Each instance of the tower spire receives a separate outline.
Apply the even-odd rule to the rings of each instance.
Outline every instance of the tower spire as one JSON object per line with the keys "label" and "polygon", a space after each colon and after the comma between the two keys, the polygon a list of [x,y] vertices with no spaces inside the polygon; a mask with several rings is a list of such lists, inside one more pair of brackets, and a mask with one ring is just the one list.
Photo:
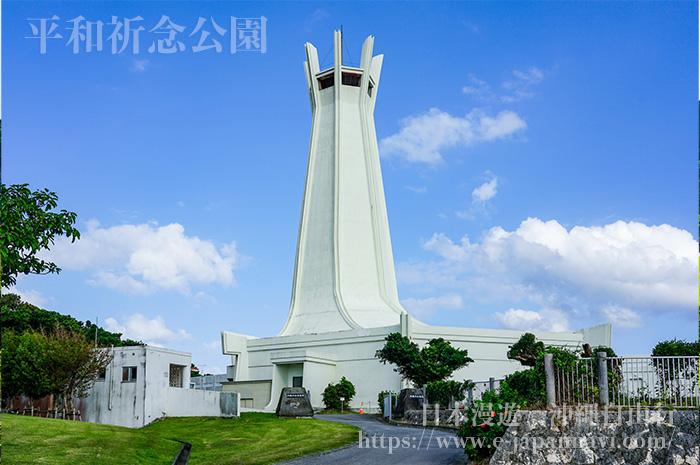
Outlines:
{"label": "tower spire", "polygon": [[307,172],[298,239],[292,295],[288,319],[279,336],[317,333],[397,325],[404,310],[399,303],[373,116],[383,56],[372,57],[374,37],[370,36],[364,41],[359,69],[342,66],[342,28],[334,33],[334,66],[320,71],[316,47],[307,43],[305,69],[313,117]]}

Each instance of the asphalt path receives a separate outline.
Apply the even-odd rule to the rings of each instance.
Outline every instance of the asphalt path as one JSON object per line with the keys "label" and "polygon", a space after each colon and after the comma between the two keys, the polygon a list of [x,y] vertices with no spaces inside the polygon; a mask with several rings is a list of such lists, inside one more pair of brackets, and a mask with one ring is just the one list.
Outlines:
{"label": "asphalt path", "polygon": [[361,428],[366,434],[360,439],[360,432],[356,442],[350,446],[283,462],[286,465],[318,465],[323,464],[346,465],[381,465],[385,464],[428,465],[443,465],[462,464],[468,461],[463,449],[454,442],[455,434],[430,428],[417,428],[399,427],[386,424],[371,415],[349,414],[345,415],[316,415],[317,420],[349,424]]}

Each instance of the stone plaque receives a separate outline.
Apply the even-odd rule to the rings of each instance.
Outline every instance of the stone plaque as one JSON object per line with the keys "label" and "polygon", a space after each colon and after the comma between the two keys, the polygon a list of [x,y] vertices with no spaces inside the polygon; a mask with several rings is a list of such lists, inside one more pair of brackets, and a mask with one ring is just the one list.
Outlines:
{"label": "stone plaque", "polygon": [[424,401],[422,389],[402,389],[400,393],[394,415],[399,418],[404,416],[404,413],[409,410],[422,410]]}
{"label": "stone plaque", "polygon": [[277,417],[284,418],[313,417],[314,413],[305,388],[301,387],[286,387],[282,389],[276,411]]}

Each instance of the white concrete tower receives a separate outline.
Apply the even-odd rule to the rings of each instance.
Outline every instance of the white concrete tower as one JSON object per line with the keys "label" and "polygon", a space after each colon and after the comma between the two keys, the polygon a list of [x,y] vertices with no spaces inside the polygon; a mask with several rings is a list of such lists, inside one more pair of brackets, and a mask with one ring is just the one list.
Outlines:
{"label": "white concrete tower", "polygon": [[289,315],[280,336],[320,333],[396,325],[405,311],[399,303],[373,115],[383,56],[372,57],[374,37],[368,37],[363,44],[360,68],[342,66],[342,33],[334,31],[334,67],[320,71],[316,47],[305,43],[306,54],[305,71],[313,118],[307,171],[297,247],[293,287]]}

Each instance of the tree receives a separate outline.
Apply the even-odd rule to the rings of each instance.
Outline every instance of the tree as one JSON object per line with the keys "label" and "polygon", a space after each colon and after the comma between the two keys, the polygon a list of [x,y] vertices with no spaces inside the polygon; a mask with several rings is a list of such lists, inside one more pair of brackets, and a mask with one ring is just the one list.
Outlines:
{"label": "tree", "polygon": [[0,223],[3,227],[0,236],[0,245],[2,264],[1,285],[5,288],[15,285],[17,274],[41,274],[58,273],[62,270],[54,263],[40,259],[35,255],[43,250],[49,250],[57,237],[65,236],[73,242],[80,237],[80,232],[72,226],[76,220],[76,214],[65,210],[58,212],[53,211],[57,206],[58,196],[47,189],[31,191],[27,184],[13,185],[8,186],[1,184]]}
{"label": "tree", "polygon": [[466,391],[471,387],[473,387],[473,383],[467,380],[468,381],[461,382],[452,380],[450,381],[435,381],[427,383],[426,393],[429,403],[434,404],[438,404],[443,407],[448,407],[451,402],[459,402],[464,400]]}
{"label": "tree", "polygon": [[342,405],[348,405],[349,403],[356,393],[354,385],[343,376],[340,381],[336,384],[329,383],[322,395],[322,399],[327,409],[342,410]]}
{"label": "tree", "polygon": [[121,333],[112,333],[88,321],[84,323],[68,315],[64,315],[57,312],[42,309],[21,300],[20,296],[10,293],[5,293],[0,298],[0,320],[2,327],[2,331],[11,330],[19,333],[30,330],[39,332],[44,331],[52,332],[55,327],[61,327],[73,331],[81,331],[87,339],[94,340],[97,331],[97,345],[102,346],[119,346],[142,345],[144,343],[128,339],[122,340]]}
{"label": "tree", "polygon": [[442,381],[451,376],[453,372],[466,366],[474,360],[468,357],[467,349],[459,349],[452,347],[450,343],[441,338],[431,339],[421,350],[418,345],[399,333],[391,333],[385,339],[385,346],[376,352],[375,356],[384,364],[389,363],[396,365],[395,371],[418,387],[431,382]]}
{"label": "tree", "polygon": [[104,371],[111,361],[113,356],[110,350],[105,348],[99,349],[94,347],[94,343],[86,338],[83,333],[58,327],[47,338],[49,342],[49,351],[47,357],[51,365],[51,375],[54,394],[62,395],[65,407],[69,410],[74,410],[76,397],[84,397],[97,379],[100,373]]}
{"label": "tree", "polygon": [[84,397],[99,375],[112,360],[111,352],[107,349],[94,348],[94,343],[86,338],[83,333],[58,326],[50,333],[33,331],[17,332],[9,330],[3,332],[3,362],[2,367],[3,389],[2,395],[6,403],[21,393],[32,399],[38,399],[50,394],[63,397],[66,408],[73,410],[76,397]]}
{"label": "tree", "polygon": [[2,393],[3,399],[7,404],[15,397],[22,394],[32,399],[38,399],[51,393],[54,389],[52,382],[50,370],[50,363],[47,358],[48,348],[48,343],[45,336],[40,333],[32,332],[17,333],[11,330],[2,332],[2,376],[3,386]]}
{"label": "tree", "polygon": [[507,354],[508,359],[518,360],[522,365],[527,366],[534,367],[538,358],[544,353],[545,349],[544,343],[540,341],[536,341],[535,335],[531,333],[524,333],[521,337],[513,346],[509,346],[509,350]]}

